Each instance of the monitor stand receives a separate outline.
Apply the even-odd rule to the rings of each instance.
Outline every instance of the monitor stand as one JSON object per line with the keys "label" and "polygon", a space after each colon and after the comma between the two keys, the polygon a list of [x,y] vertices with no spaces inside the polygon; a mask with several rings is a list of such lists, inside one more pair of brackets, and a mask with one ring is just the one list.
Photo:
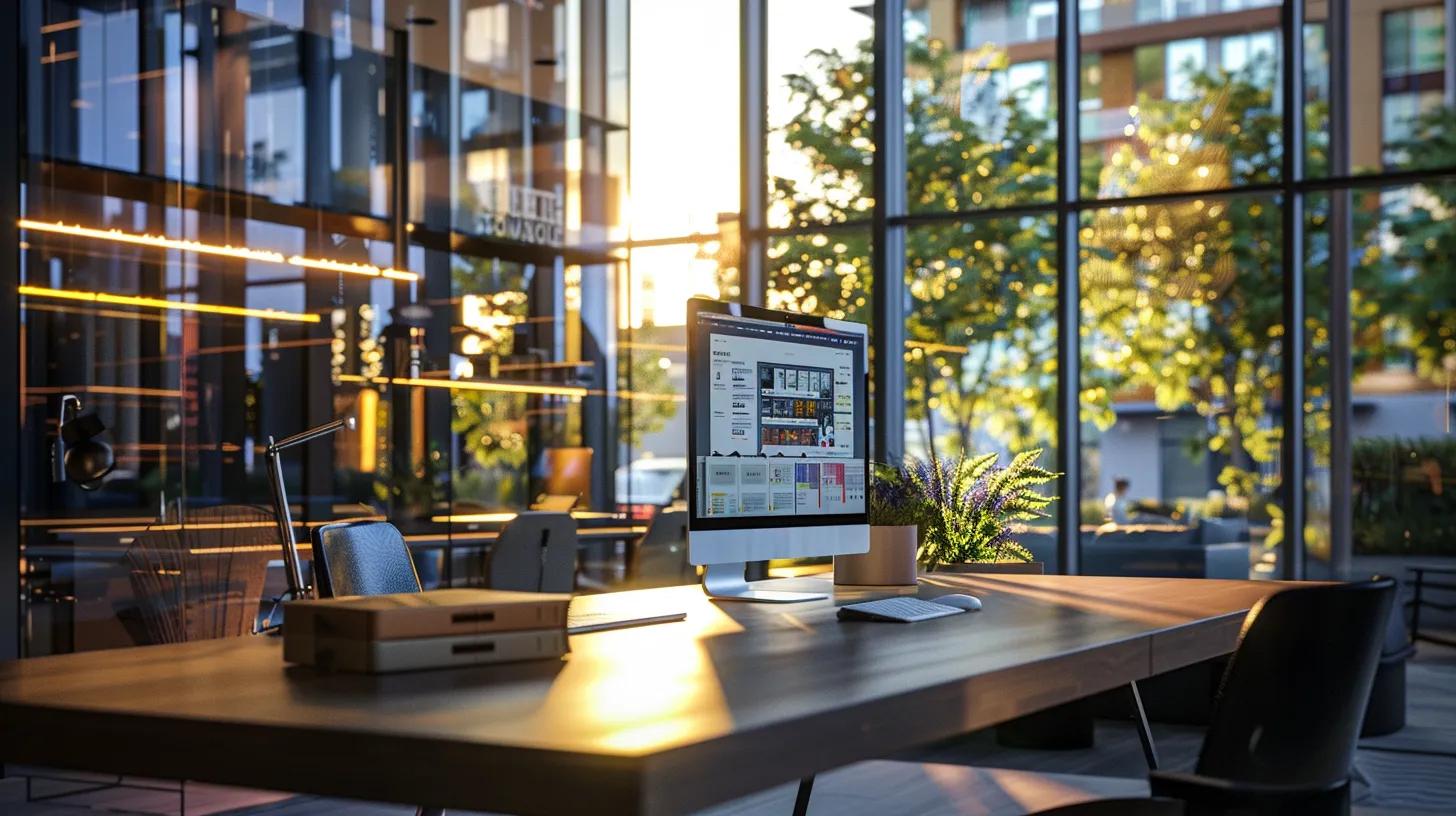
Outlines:
{"label": "monitor stand", "polygon": [[754,589],[745,579],[746,564],[742,562],[722,564],[709,564],[704,566],[703,585],[706,594],[715,600],[775,603],[790,603],[826,599],[829,594]]}

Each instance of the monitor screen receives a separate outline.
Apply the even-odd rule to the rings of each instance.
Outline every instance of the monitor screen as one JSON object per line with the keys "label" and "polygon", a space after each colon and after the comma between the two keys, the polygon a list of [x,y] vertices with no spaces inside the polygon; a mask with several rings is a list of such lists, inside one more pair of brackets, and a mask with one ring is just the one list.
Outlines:
{"label": "monitor screen", "polygon": [[866,337],[862,326],[742,307],[723,307],[739,314],[723,313],[696,308],[690,348],[689,445],[693,471],[690,481],[690,521],[694,529],[725,529],[865,523],[868,440],[866,366]]}

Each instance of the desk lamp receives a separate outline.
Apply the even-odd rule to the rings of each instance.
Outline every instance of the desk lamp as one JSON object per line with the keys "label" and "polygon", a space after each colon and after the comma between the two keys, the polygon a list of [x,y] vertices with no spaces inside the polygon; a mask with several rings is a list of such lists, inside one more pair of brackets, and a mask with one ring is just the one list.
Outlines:
{"label": "desk lamp", "polygon": [[288,585],[287,600],[308,599],[312,594],[312,589],[304,584],[299,554],[288,504],[281,462],[282,451],[332,434],[342,429],[354,430],[356,420],[351,416],[320,425],[277,441],[269,436],[266,456],[276,518],[281,538],[284,566]]}

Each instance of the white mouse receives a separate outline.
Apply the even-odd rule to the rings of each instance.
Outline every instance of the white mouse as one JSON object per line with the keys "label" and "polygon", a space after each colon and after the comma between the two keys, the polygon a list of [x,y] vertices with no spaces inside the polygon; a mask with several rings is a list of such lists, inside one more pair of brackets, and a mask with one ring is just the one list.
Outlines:
{"label": "white mouse", "polygon": [[968,611],[979,611],[982,607],[982,602],[977,598],[973,596],[962,594],[949,594],[930,599],[932,602]]}

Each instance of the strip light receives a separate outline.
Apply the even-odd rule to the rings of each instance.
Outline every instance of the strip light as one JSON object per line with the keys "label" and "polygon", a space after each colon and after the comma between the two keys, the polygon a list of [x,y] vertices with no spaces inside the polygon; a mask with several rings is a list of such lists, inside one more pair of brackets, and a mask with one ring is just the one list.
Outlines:
{"label": "strip light", "polygon": [[[360,375],[344,374],[337,377],[340,382],[363,383],[367,382],[379,385],[399,385],[474,391],[561,396],[579,398],[594,396],[609,396],[605,390],[566,385],[551,385],[516,382],[490,382],[484,381],[425,377],[415,378],[398,377],[394,378],[382,377],[367,378]],[[673,402],[686,402],[686,394],[651,393],[621,390],[615,395],[622,399]]]}
{"label": "strip light", "polygon": [[97,292],[79,291],[24,285],[20,285],[17,290],[21,295],[79,301],[199,313],[214,314],[306,323],[319,323],[321,318],[316,314],[287,312],[273,309],[263,309],[236,307],[168,300],[164,299]]}
{"label": "strip light", "polygon": [[464,390],[576,397],[584,397],[590,394],[589,388],[563,385],[559,386],[514,382],[490,382],[467,380],[456,380],[437,378],[408,378],[402,377],[388,378],[384,377],[366,378],[359,375],[341,375],[337,378],[343,382],[371,382],[378,384],[442,388],[456,390]]}
{"label": "strip light", "polygon": [[20,219],[17,225],[27,230],[161,249],[168,249],[258,262],[292,266],[331,272],[406,281],[419,281],[419,275],[411,271],[380,267],[375,265],[314,258],[296,254],[285,256],[282,252],[212,244],[186,239],[178,239],[155,235],[133,233],[115,229],[98,229],[74,225]]}

